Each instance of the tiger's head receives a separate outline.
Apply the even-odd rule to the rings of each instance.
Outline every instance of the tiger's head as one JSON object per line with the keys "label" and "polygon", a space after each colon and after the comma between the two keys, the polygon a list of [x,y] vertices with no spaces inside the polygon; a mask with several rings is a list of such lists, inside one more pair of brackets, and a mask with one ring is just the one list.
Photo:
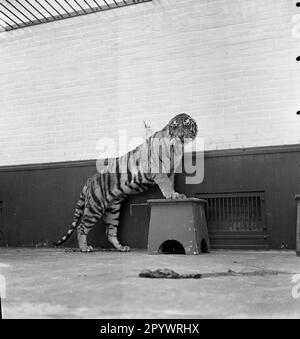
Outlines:
{"label": "tiger's head", "polygon": [[185,139],[188,140],[193,140],[196,138],[198,130],[196,121],[187,114],[184,113],[176,115],[174,118],[172,118],[167,126],[168,126],[168,131],[171,138],[178,139],[183,143],[184,143]]}

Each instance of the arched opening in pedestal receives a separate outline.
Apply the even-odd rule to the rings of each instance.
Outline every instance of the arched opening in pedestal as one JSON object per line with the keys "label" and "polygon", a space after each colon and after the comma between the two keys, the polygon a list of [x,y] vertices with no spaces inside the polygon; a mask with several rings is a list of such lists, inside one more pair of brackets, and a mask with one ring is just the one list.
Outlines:
{"label": "arched opening in pedestal", "polygon": [[185,254],[185,250],[182,244],[179,242],[175,240],[166,240],[160,247],[158,253],[161,254]]}

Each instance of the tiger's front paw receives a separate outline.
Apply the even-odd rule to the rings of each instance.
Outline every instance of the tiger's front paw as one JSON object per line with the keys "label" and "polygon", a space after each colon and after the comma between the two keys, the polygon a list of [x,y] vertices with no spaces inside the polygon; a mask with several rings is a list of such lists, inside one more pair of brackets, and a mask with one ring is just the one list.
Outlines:
{"label": "tiger's front paw", "polygon": [[93,247],[91,246],[85,246],[81,248],[80,249],[81,252],[86,253],[93,252]]}
{"label": "tiger's front paw", "polygon": [[172,193],[169,199],[185,199],[187,198],[185,194],[180,193],[176,192]]}

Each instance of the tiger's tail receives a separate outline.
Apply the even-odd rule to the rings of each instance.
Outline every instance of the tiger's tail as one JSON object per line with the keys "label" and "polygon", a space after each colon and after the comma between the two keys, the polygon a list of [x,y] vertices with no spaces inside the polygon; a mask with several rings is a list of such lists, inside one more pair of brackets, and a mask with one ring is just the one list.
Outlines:
{"label": "tiger's tail", "polygon": [[85,187],[80,195],[80,197],[77,203],[75,211],[74,219],[71,227],[63,237],[52,245],[56,246],[59,246],[69,239],[73,233],[77,228],[79,224],[80,219],[83,214],[84,209],[85,205]]}

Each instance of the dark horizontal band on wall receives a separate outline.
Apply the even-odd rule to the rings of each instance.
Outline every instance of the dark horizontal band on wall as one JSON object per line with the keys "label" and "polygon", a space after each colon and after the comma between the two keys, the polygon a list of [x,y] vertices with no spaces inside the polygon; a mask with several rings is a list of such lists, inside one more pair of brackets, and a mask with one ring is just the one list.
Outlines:
{"label": "dark horizontal band on wall", "polygon": [[291,153],[292,152],[300,152],[300,144],[293,144],[291,145],[268,146],[257,147],[245,148],[228,149],[222,150],[218,150],[206,151],[205,153],[205,157],[212,157],[210,158],[221,157],[242,156],[265,154]]}
{"label": "dark horizontal band on wall", "polygon": [[[274,154],[283,153],[300,152],[300,144],[296,144],[292,145],[268,146],[261,147],[241,148],[233,149],[217,150],[213,150],[205,151],[204,156],[206,158],[226,157],[239,156],[243,156],[265,154]],[[89,159],[87,160],[74,160],[62,162],[41,163],[25,164],[16,165],[0,166],[0,172],[24,171],[28,171],[46,169],[68,168],[73,167],[77,167],[96,166],[96,159]],[[199,152],[196,156],[203,156]]]}

